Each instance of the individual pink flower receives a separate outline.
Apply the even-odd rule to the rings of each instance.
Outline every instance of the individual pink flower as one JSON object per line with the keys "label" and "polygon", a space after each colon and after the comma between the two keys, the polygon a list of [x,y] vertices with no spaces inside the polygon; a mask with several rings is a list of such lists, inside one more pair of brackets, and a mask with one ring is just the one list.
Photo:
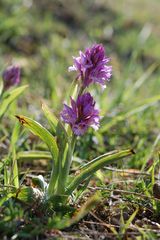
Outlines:
{"label": "individual pink flower", "polygon": [[99,115],[99,111],[96,109],[95,108],[95,102],[90,94],[91,93],[86,93],[78,97],[76,101],[74,101],[71,97],[71,107],[67,106],[69,105],[64,104],[64,107],[61,113],[61,117],[64,122],[69,124],[71,127],[75,135],[83,135],[91,125],[94,129],[98,129],[99,125],[99,119],[100,119]]}
{"label": "individual pink flower", "polygon": [[79,53],[79,57],[73,57],[74,61],[74,65],[70,67],[69,66],[69,71],[77,71],[78,73],[78,78],[81,78],[83,85],[84,88],[89,86],[92,83],[98,83],[104,88],[107,80],[108,82],[112,74],[112,66],[107,65],[110,60],[106,55],[105,57],[105,50],[102,44],[96,44],[91,47],[92,48],[87,48],[84,53],[80,51]]}

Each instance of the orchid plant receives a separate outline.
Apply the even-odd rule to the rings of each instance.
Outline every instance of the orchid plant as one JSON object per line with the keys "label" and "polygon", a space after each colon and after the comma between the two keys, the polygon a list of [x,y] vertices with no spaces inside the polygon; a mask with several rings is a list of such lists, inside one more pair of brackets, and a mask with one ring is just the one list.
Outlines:
{"label": "orchid plant", "polygon": [[[1,104],[0,111],[0,119],[1,121],[4,115],[8,110],[8,109],[13,101],[14,102],[24,91],[27,87],[27,85],[21,86],[17,86],[20,84],[21,80],[21,71],[19,66],[17,65],[10,65],[4,70],[2,74],[2,78],[0,82],[0,106]],[[7,157],[1,158],[0,172],[1,171],[3,170],[4,176],[4,185],[9,185],[13,183],[17,189],[18,186],[19,188],[19,183],[18,185],[19,180],[17,175],[18,169],[17,161],[14,154],[15,150],[15,145],[12,149],[10,146]],[[7,170],[8,166],[10,169],[10,171]],[[12,139],[14,138],[11,138],[11,142],[13,142]]]}
{"label": "orchid plant", "polygon": [[20,67],[17,65],[10,65],[12,66],[8,66],[3,72],[2,75],[2,79],[0,82],[0,102],[1,106],[0,111],[0,119],[2,118],[9,106],[19,95],[23,93],[27,86],[27,85],[19,87],[16,86],[20,83]]}
{"label": "orchid plant", "polygon": [[42,176],[38,176],[37,180],[39,183],[39,196],[44,200],[48,200],[55,196],[61,196],[64,202],[70,197],[80,184],[91,178],[92,175],[98,170],[106,165],[124,157],[131,155],[133,152],[129,149],[120,151],[116,150],[108,153],[106,153],[79,167],[75,175],[70,174],[70,171],[73,159],[74,150],[77,138],[82,137],[87,131],[90,126],[96,130],[100,127],[100,112],[96,107],[96,103],[93,97],[90,93],[88,87],[93,84],[99,84],[104,89],[108,81],[110,80],[112,72],[112,67],[107,64],[111,61],[105,54],[105,50],[103,44],[96,44],[82,52],[80,51],[78,57],[73,57],[74,62],[73,66],[69,67],[69,71],[76,71],[77,73],[76,79],[73,82],[72,89],[70,92],[70,98],[67,104],[65,102],[59,118],[53,114],[46,104],[42,104],[42,109],[49,123],[53,133],[50,132],[39,123],[25,116],[18,115],[17,117],[22,125],[29,129],[34,134],[41,138],[41,139],[48,147],[52,161],[52,169],[49,183],[46,182]]}

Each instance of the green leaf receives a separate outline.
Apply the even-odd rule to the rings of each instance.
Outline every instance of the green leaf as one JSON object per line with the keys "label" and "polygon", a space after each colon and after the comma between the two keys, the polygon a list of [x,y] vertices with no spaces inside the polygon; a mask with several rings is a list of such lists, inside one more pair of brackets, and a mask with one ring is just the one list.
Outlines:
{"label": "green leaf", "polygon": [[109,156],[112,156],[120,151],[117,150],[114,150],[112,151],[99,156],[96,158],[88,162],[81,167],[80,166],[80,170],[83,170],[89,167],[94,163],[96,163],[96,162]]}
{"label": "green leaf", "polygon": [[25,151],[21,152],[18,152],[17,155],[17,160],[25,161],[26,159],[27,161],[30,160],[42,159],[46,159],[48,160],[52,159],[52,156],[49,151]]}
{"label": "green leaf", "polygon": [[2,196],[0,199],[0,206],[1,206],[8,200],[14,196],[14,194],[13,193],[9,193],[5,196]]}
{"label": "green leaf", "polygon": [[58,175],[60,177],[60,181],[58,181],[58,187],[57,185],[58,190],[57,190],[59,194],[59,189],[63,188],[62,185],[62,179],[64,176],[64,175],[62,176],[63,162],[65,161],[66,155],[66,148],[70,145],[70,141],[66,130],[64,127],[64,126],[61,121],[56,118],[55,116],[50,110],[46,104],[43,104],[42,107],[43,110],[45,115],[49,122],[51,127],[55,134],[57,138],[57,143],[59,150],[60,148],[59,157],[57,162],[57,166],[55,171],[51,173],[51,179],[52,179],[49,184],[48,191],[49,189],[49,194],[53,193],[56,179],[58,179]]}
{"label": "green leaf", "polygon": [[45,191],[47,187],[47,183],[42,175],[40,175],[32,177],[32,183],[43,191]]}
{"label": "green leaf", "polygon": [[4,167],[4,185],[8,185],[9,183],[9,172],[5,164]]}
{"label": "green leaf", "polygon": [[44,113],[44,114],[48,121],[53,131],[56,135],[58,137],[65,139],[67,143],[69,141],[67,133],[62,123],[51,111],[48,106],[44,103],[42,105],[42,109]]}
{"label": "green leaf", "polygon": [[45,142],[49,149],[56,164],[58,158],[59,150],[55,139],[47,129],[42,126],[42,125],[35,121],[25,116],[17,115],[19,116],[16,116],[22,125],[26,127],[28,129],[34,134],[39,137],[44,142]]}
{"label": "green leaf", "polygon": [[72,181],[68,187],[66,191],[67,194],[71,194],[79,185],[80,184],[90,176],[98,170],[103,167],[107,164],[110,164],[124,157],[130,156],[130,155],[134,154],[133,150],[129,149],[127,150],[118,151],[108,154],[106,154],[102,155],[95,159],[91,161],[91,163],[86,164],[84,168],[85,169],[80,170],[80,173],[76,176],[75,177]]}
{"label": "green leaf", "polygon": [[18,123],[16,122],[15,126],[14,126],[11,138],[11,142],[10,147],[9,155],[11,155],[12,166],[11,173],[11,185],[13,181],[13,183],[16,188],[19,188],[19,184],[18,167],[17,161],[16,150],[16,145],[17,139],[18,141],[20,127]]}
{"label": "green leaf", "polygon": [[48,121],[54,133],[56,133],[56,128],[58,124],[58,120],[56,116],[52,113],[48,106],[44,103],[42,103],[42,109],[44,113],[44,114]]}
{"label": "green leaf", "polygon": [[27,186],[20,188],[19,188],[16,193],[15,196],[15,197],[24,202],[29,204],[33,204],[33,203],[38,201],[39,203],[42,200],[44,195],[42,191],[37,188],[29,187],[25,187]]}
{"label": "green leaf", "polygon": [[14,89],[13,89],[7,92],[7,93],[2,100],[0,110],[0,119],[3,116],[9,106],[18,96],[24,92],[24,90],[29,86],[27,85],[21,87]]}

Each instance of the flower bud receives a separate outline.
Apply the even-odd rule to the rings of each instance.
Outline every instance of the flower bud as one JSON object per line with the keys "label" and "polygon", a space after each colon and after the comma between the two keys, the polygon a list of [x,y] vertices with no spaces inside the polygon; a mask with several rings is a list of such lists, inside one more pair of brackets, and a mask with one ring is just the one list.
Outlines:
{"label": "flower bud", "polygon": [[4,70],[4,71],[2,75],[4,85],[4,89],[7,89],[11,87],[11,86],[18,85],[20,81],[20,67],[16,65],[12,65],[8,67]]}

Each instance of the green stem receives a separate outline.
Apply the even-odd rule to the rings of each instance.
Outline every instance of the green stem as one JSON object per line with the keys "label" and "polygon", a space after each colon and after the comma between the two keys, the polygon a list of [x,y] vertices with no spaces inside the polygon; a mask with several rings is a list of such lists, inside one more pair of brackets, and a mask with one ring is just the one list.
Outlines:
{"label": "green stem", "polygon": [[83,85],[81,85],[78,90],[77,92],[77,96],[79,96],[83,94],[85,87],[84,89]]}
{"label": "green stem", "polygon": [[64,149],[63,153],[61,153],[58,160],[59,162],[58,178],[57,179],[58,183],[57,181],[57,187],[55,193],[57,195],[63,194],[65,189],[63,178],[64,177],[63,174],[63,166],[64,158],[65,160],[67,153],[66,155],[66,148],[69,148],[68,147],[66,143],[66,147],[65,149],[64,147]]}
{"label": "green stem", "polygon": [[70,184],[67,189],[66,194],[71,194],[76,188],[80,184],[90,176],[98,170],[103,167],[107,164],[110,164],[116,160],[117,160],[124,157],[131,155],[134,153],[133,150],[128,149],[130,150],[116,151],[118,152],[111,155],[104,156],[103,154],[101,160],[100,157],[98,162],[96,158],[94,162],[93,160],[91,165],[90,165],[79,173]]}
{"label": "green stem", "polygon": [[[68,150],[66,156],[65,153],[61,154],[60,155],[59,164],[62,166],[59,169],[59,174],[58,178],[56,194],[64,194],[66,185],[68,178],[70,170],[71,165],[72,163],[72,159],[75,146],[76,138],[76,134],[75,136],[73,132],[72,134],[72,138],[71,143],[68,144]],[[81,84],[80,82],[78,89],[77,90],[76,97],[83,94],[84,90],[83,84],[83,80]],[[64,163],[64,168],[62,165],[63,161]],[[66,132],[69,132],[69,128],[68,131]]]}
{"label": "green stem", "polygon": [[76,135],[73,134],[70,148],[69,150],[68,148],[69,152],[68,150],[68,155],[66,161],[64,165],[63,171],[65,171],[62,173],[66,173],[67,177],[68,176],[70,169],[70,168],[72,161],[73,154],[75,146],[76,139]]}
{"label": "green stem", "polygon": [[70,146],[68,146],[68,150],[66,156],[66,158],[64,162],[64,166],[62,170],[60,175],[59,175],[57,191],[57,194],[63,194],[65,191],[65,189],[67,181],[69,175],[70,169],[72,163],[72,159],[75,146],[76,138],[75,134],[74,136],[73,134],[72,139]]}
{"label": "green stem", "polygon": [[48,187],[47,194],[48,198],[52,196],[53,195],[54,195],[55,188],[57,176],[57,174],[55,174],[55,172],[53,168],[52,169],[51,175]]}
{"label": "green stem", "polygon": [[60,163],[58,162],[59,158],[59,157],[61,154],[60,155],[59,153],[58,158],[56,162],[53,161],[52,166],[51,176],[49,182],[47,193],[48,197],[50,197],[55,194],[57,181],[58,179],[60,167]]}

